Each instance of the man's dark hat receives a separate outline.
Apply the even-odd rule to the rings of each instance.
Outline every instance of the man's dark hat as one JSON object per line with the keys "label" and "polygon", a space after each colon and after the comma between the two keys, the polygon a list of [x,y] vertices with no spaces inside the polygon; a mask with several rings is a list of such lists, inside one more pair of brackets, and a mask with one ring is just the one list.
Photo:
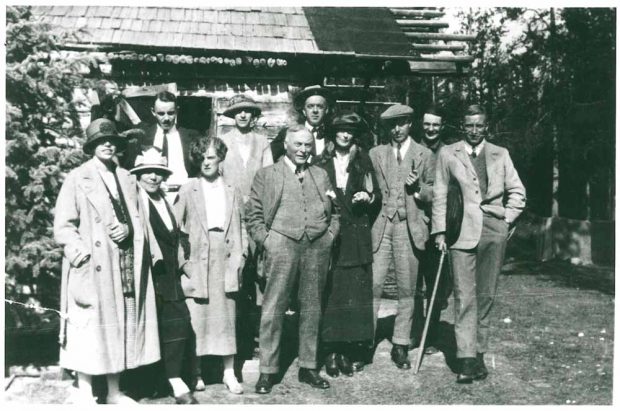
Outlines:
{"label": "man's dark hat", "polygon": [[411,107],[401,104],[394,104],[384,111],[380,116],[380,120],[384,121],[396,118],[403,117],[411,117],[415,111]]}
{"label": "man's dark hat", "polygon": [[261,113],[261,108],[251,97],[241,94],[240,95],[236,95],[231,98],[228,107],[224,110],[223,115],[230,118],[234,118],[237,113],[243,109],[252,112],[255,117],[258,117]]}
{"label": "man's dark hat", "polygon": [[324,97],[329,103],[331,97],[331,93],[325,88],[319,85],[313,85],[307,87],[303,89],[295,96],[294,101],[295,106],[300,108],[304,105],[307,98],[311,97],[316,95]]}
{"label": "man's dark hat", "polygon": [[86,141],[83,146],[83,151],[87,154],[93,154],[95,147],[102,141],[100,140],[108,139],[114,142],[118,153],[124,150],[126,146],[126,138],[118,134],[115,124],[111,121],[104,118],[100,118],[91,122],[89,126],[86,129]]}
{"label": "man's dark hat", "polygon": [[356,113],[347,113],[336,116],[331,122],[330,129],[334,132],[342,130],[359,131],[365,127],[365,124],[361,117]]}

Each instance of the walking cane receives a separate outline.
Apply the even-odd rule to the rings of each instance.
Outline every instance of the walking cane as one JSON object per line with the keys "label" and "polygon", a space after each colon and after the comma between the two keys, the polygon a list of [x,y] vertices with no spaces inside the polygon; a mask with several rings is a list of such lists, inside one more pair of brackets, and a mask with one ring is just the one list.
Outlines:
{"label": "walking cane", "polygon": [[419,350],[416,358],[414,370],[414,374],[417,374],[419,369],[424,352],[425,343],[434,305],[434,303],[442,270],[444,259],[446,252],[442,251],[440,258],[438,270],[435,280],[432,294],[427,313]]}

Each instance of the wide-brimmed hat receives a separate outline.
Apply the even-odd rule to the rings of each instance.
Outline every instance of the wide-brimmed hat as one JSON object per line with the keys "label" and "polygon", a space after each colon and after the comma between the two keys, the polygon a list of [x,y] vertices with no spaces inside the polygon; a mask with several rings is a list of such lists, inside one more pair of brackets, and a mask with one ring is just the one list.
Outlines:
{"label": "wide-brimmed hat", "polygon": [[380,115],[380,120],[385,121],[383,120],[388,120],[401,117],[411,117],[415,111],[411,107],[401,104],[395,104],[391,106]]}
{"label": "wide-brimmed hat", "polygon": [[230,99],[228,107],[224,110],[223,115],[230,118],[234,118],[237,113],[242,110],[250,111],[256,118],[260,115],[262,110],[258,104],[251,97],[244,95],[235,95]]}
{"label": "wide-brimmed hat", "polygon": [[313,85],[305,88],[300,91],[295,95],[294,100],[294,105],[300,108],[304,105],[306,100],[310,97],[316,95],[324,97],[329,103],[331,96],[331,94],[329,90],[319,85]]}
{"label": "wide-brimmed hat", "polygon": [[161,151],[154,147],[150,147],[140,155],[137,156],[135,162],[135,167],[130,170],[130,173],[134,174],[138,174],[141,170],[150,170],[155,169],[164,171],[168,174],[172,174],[172,170],[167,167],[168,162],[166,157],[162,155]]}
{"label": "wide-brimmed hat", "polygon": [[101,141],[105,139],[113,141],[118,153],[124,150],[126,146],[126,138],[118,134],[114,122],[103,118],[92,121],[85,131],[86,137],[86,141],[83,146],[83,151],[87,154],[93,154],[95,148]]}
{"label": "wide-brimmed hat", "polygon": [[330,125],[330,131],[334,132],[342,130],[355,131],[360,131],[365,128],[365,124],[362,118],[356,113],[348,113],[337,115],[339,116],[334,117]]}

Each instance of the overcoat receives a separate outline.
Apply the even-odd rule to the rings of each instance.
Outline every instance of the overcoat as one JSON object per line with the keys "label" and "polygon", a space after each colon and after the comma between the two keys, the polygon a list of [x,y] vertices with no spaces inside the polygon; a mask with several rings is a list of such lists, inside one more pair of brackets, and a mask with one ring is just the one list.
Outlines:
{"label": "overcoat", "polygon": [[[115,214],[104,183],[96,168],[97,160],[93,158],[69,173],[59,193],[55,209],[54,238],[64,249],[61,288],[60,310],[69,317],[61,321],[60,340],[60,367],[94,375],[117,373],[125,370],[125,314],[123,291],[121,281],[119,249],[106,232],[106,226],[113,223]],[[152,363],[160,360],[158,328],[154,289],[150,273],[145,238],[145,230],[138,215],[135,178],[125,169],[118,167],[116,173],[133,228],[134,278],[136,310],[135,367]],[[84,255],[90,255],[90,260],[77,269],[76,265]]]}
{"label": "overcoat", "polygon": [[235,138],[241,134],[236,128],[222,135],[221,138],[229,149],[225,159],[221,165],[224,177],[229,182],[233,184],[242,194],[244,203],[246,202],[250,192],[250,187],[255,174],[259,169],[273,164],[272,154],[269,142],[265,136],[252,131],[242,136],[250,141],[250,152],[248,160],[246,164],[244,164]]}
{"label": "overcoat", "polygon": [[[184,273],[181,277],[181,283],[185,296],[191,298],[208,298],[209,294],[208,273],[210,255],[207,216],[201,178],[197,177],[191,179],[181,187],[174,205],[175,216],[182,232],[186,234],[189,245],[185,244],[181,268]],[[240,192],[224,179],[226,201],[226,215],[224,227],[226,246],[228,250],[226,257],[227,261],[224,276],[225,292],[230,293],[239,291],[242,270],[247,256],[248,242],[242,216],[243,211]]]}
{"label": "overcoat", "polygon": [[[431,151],[411,139],[409,148],[403,160],[411,169],[412,165],[419,173],[419,184],[420,190],[416,199],[415,191],[405,187],[405,205],[407,216],[407,225],[413,243],[418,250],[424,250],[426,241],[429,237],[428,224],[429,219],[424,212],[424,204],[431,201],[430,190],[423,188],[432,183],[432,177],[433,171],[430,167],[429,162],[431,155]],[[392,145],[387,144],[374,147],[369,154],[372,161],[380,188],[383,194],[383,206],[386,206],[390,188],[387,175],[388,171],[388,162],[395,161]],[[382,209],[372,227],[372,234],[374,253],[378,250],[383,236],[387,218]]]}
{"label": "overcoat", "polygon": [[464,141],[460,141],[444,147],[439,151],[433,187],[432,224],[432,234],[446,232],[446,219],[448,184],[451,177],[455,178],[460,186],[463,197],[463,203],[464,215],[459,237],[451,248],[462,249],[471,249],[477,246],[481,236],[483,221],[483,211],[510,224],[520,215],[525,206],[525,189],[506,149],[485,141],[485,155],[488,180],[487,192],[481,192],[477,174],[466,150]]}
{"label": "overcoat", "polygon": [[[372,263],[372,244],[371,231],[372,223],[382,203],[381,191],[375,175],[373,167],[367,153],[358,150],[349,167],[349,174],[345,191],[335,190],[336,201],[338,205],[340,221],[340,232],[335,241],[335,247],[333,253],[335,266],[355,266]],[[372,180],[372,191],[368,194],[375,195],[372,204],[365,203],[353,204],[353,195],[358,192],[367,190],[365,179],[368,174]],[[333,187],[337,185],[334,162],[333,158],[326,159],[320,158],[316,164],[325,170]],[[358,163],[361,167],[353,167],[353,163]]]}

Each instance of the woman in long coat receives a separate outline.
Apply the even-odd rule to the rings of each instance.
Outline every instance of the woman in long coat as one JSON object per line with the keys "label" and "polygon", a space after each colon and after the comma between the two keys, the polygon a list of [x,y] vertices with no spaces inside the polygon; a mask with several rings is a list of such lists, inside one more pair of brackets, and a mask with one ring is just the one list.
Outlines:
{"label": "woman in long coat", "polygon": [[167,160],[158,148],[150,147],[135,159],[135,167],[129,172],[137,176],[138,183],[138,208],[144,225],[147,229],[147,238],[151,257],[150,261],[156,297],[161,353],[163,369],[177,404],[194,404],[198,403],[181,377],[183,371],[188,368],[192,369],[195,358],[194,338],[189,313],[180,281],[179,258],[179,229],[172,208],[167,202],[165,193],[161,189],[161,183],[173,173],[167,166]]}
{"label": "woman in long coat", "polygon": [[340,210],[340,231],[333,254],[332,270],[328,276],[325,294],[325,303],[321,333],[323,352],[327,353],[325,361],[326,371],[330,376],[337,376],[340,372],[349,376],[363,368],[365,355],[362,347],[371,345],[374,334],[372,301],[372,263],[371,220],[381,205],[381,194],[370,159],[367,153],[361,149],[358,142],[363,124],[361,119],[355,112],[335,117],[331,124],[327,148],[317,161],[317,165],[325,169],[335,190],[336,200]]}
{"label": "woman in long coat", "polygon": [[149,271],[149,264],[145,264],[145,237],[136,206],[136,181],[127,170],[117,167],[113,157],[126,143],[117,133],[114,124],[106,119],[96,119],[86,129],[87,140],[83,147],[85,153],[94,157],[69,173],[61,188],[55,208],[54,231],[55,239],[64,249],[61,289],[61,312],[65,315],[61,321],[60,342],[60,366],[77,372],[79,388],[74,401],[94,403],[91,384],[93,375],[106,375],[108,387],[107,403],[130,403],[134,401],[119,391],[119,376],[122,371],[153,363],[160,359],[154,289]]}
{"label": "woman in long coat", "polygon": [[185,261],[182,265],[183,274],[181,281],[190,313],[192,325],[196,336],[196,356],[219,356],[223,357],[224,373],[223,382],[232,393],[240,394],[244,391],[234,375],[234,356],[237,352],[235,323],[236,313],[236,295],[239,290],[241,272],[246,258],[247,240],[241,214],[242,209],[241,195],[232,185],[224,181],[220,175],[220,163],[226,156],[227,147],[219,138],[214,137],[193,142],[190,149],[192,160],[201,162],[201,176],[190,180],[181,187],[175,206],[175,215],[182,231],[187,234],[184,256]]}

